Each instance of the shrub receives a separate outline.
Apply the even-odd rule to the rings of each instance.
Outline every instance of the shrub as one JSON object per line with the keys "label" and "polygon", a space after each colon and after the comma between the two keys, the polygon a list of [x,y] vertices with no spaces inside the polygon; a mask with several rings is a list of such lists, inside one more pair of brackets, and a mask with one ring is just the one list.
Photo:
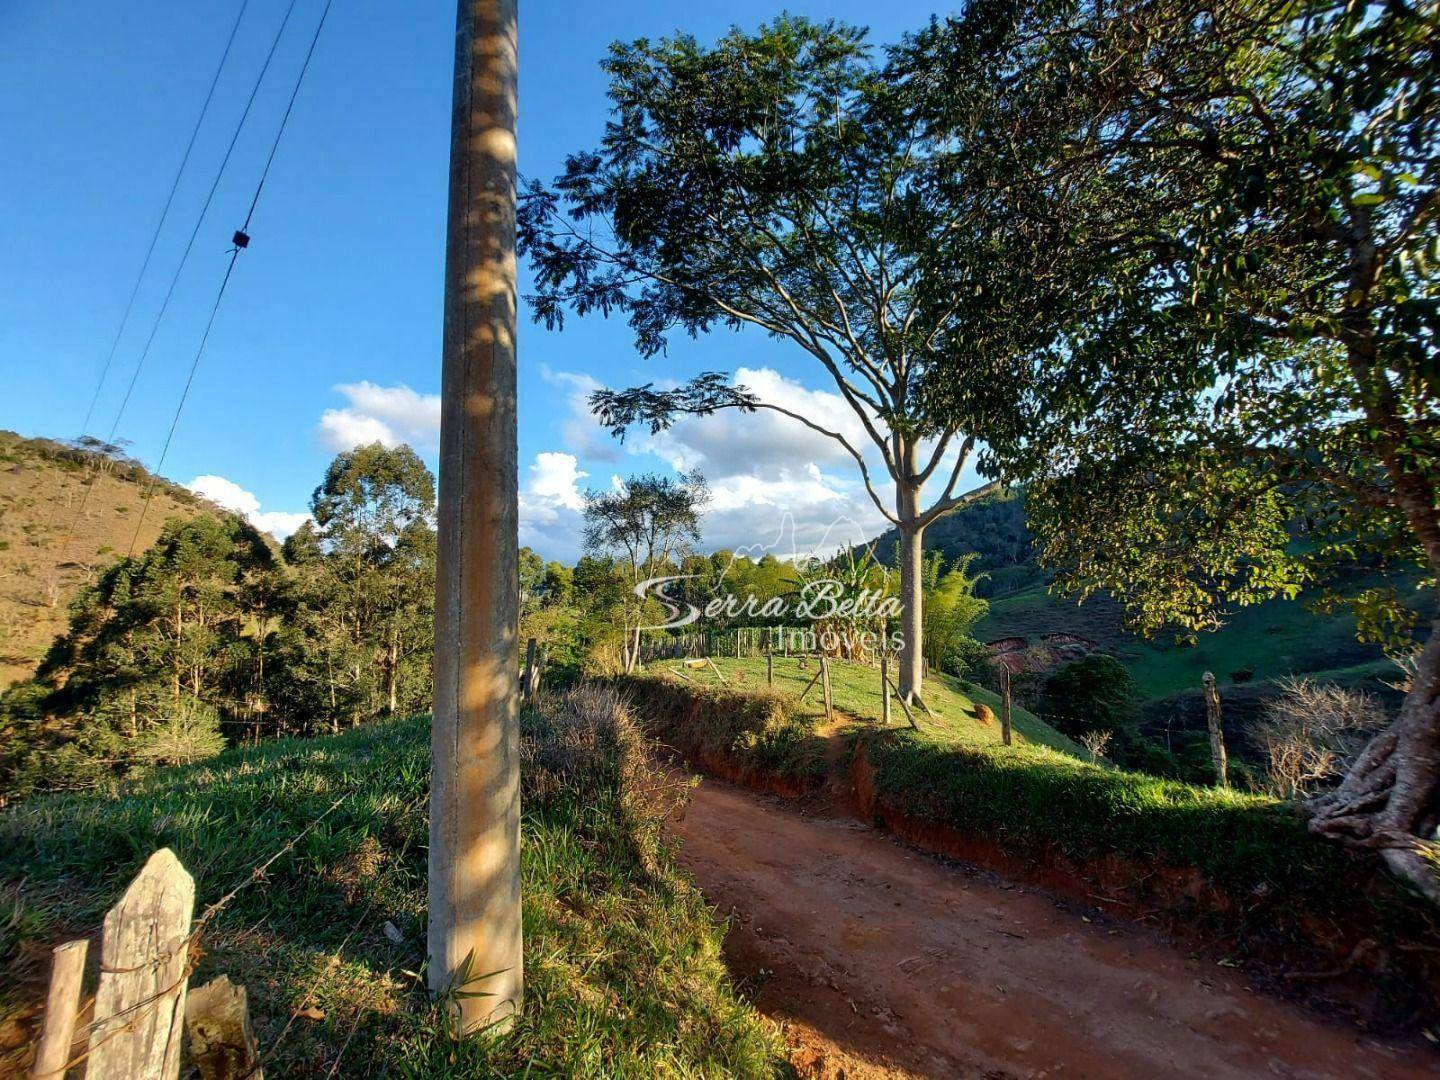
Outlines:
{"label": "shrub", "polygon": [[1253,736],[1266,753],[1269,786],[1278,796],[1298,799],[1340,778],[1374,731],[1385,724],[1386,716],[1376,700],[1363,691],[1315,681],[1307,678],[1290,677],[1280,684],[1280,694],[1267,705],[1263,718],[1256,728]]}
{"label": "shrub", "polygon": [[1137,695],[1134,682],[1128,671],[1113,657],[1103,653],[1092,653],[1061,668],[1046,679],[1040,709],[1055,727],[1073,738],[1079,738],[1095,730],[1113,730],[1129,727],[1133,718]]}
{"label": "shrub", "polygon": [[225,749],[225,740],[220,731],[220,715],[214,707],[194,699],[184,699],[172,712],[144,730],[135,738],[131,756],[139,763],[165,766],[190,764],[216,755]]}

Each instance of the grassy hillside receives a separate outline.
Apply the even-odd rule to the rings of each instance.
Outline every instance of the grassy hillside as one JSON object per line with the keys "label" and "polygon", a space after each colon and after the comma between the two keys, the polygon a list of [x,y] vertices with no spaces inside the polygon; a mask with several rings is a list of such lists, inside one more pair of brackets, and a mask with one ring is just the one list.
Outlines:
{"label": "grassy hillside", "polygon": [[[998,711],[999,698],[989,691],[946,675],[937,675],[925,680],[923,696],[935,716],[918,711],[917,720],[931,736],[953,745],[984,746],[1001,744],[998,722],[981,723],[975,707],[978,702]],[[834,708],[847,719],[878,723],[884,716],[877,668],[837,661],[830,665]],[[796,700],[817,672],[813,659],[802,669],[798,657],[774,657],[774,692],[791,704],[791,715],[801,723],[819,725],[824,719],[823,697],[817,683],[801,702]],[[1027,710],[1015,708],[1011,718],[1018,741],[1043,746],[1066,753],[1085,755],[1079,746]],[[716,658],[715,662],[730,687],[738,689],[766,689],[766,661],[762,658]],[[685,677],[698,686],[721,686],[720,680],[708,669],[683,669]],[[658,661],[650,666],[656,674],[681,670],[679,662]],[[904,713],[892,699],[892,726],[905,725]]]}
{"label": "grassy hillside", "polygon": [[[55,636],[66,628],[68,602],[94,569],[124,555],[131,545],[151,475],[140,467],[42,439],[25,439],[12,432],[0,431],[0,689],[29,676]],[[140,549],[153,543],[166,519],[222,511],[177,485],[161,480],[138,536]],[[77,514],[83,500],[84,516]]]}
{"label": "grassy hillside", "polygon": [[[157,847],[170,846],[195,876],[199,911],[239,884],[240,892],[205,928],[196,984],[223,972],[248,989],[267,1076],[434,1076],[769,1077],[783,1047],[773,1029],[736,996],[720,958],[721,931],[698,890],[676,870],[660,830],[666,807],[653,801],[669,788],[650,776],[638,733],[612,695],[567,697],[523,718],[524,806],[522,867],[525,910],[527,1007],[511,1036],[455,1044],[439,1036],[439,1019],[416,975],[424,965],[429,724],[422,718],[376,724],[334,738],[276,742],[161,774],[109,796],[40,798],[0,816],[0,1071],[22,1065],[46,966],[43,948],[72,935],[90,934],[143,860]],[[269,868],[262,883],[245,886],[251,870],[316,821],[294,850]]]}
{"label": "grassy hillside", "polygon": [[[1356,642],[1354,619],[1347,614],[1327,615],[1310,610],[1303,601],[1276,600],[1236,611],[1221,630],[1202,637],[1195,646],[1176,645],[1171,638],[1142,640],[1124,630],[1122,605],[1111,597],[1095,597],[1082,604],[1048,591],[1049,574],[1037,564],[1025,518],[1023,496],[1014,492],[988,498],[940,519],[925,532],[926,548],[942,552],[948,562],[969,551],[979,554],[976,567],[990,576],[977,591],[989,598],[990,614],[975,629],[983,642],[1018,637],[1036,643],[1050,634],[1076,635],[1123,660],[1146,699],[1162,699],[1198,687],[1203,671],[1212,670],[1224,684],[1236,672],[1242,681],[1261,682],[1291,674],[1317,674],[1341,671],[1352,680],[1388,670],[1380,647]],[[877,556],[890,560],[893,536],[886,534],[876,542]]]}
{"label": "grassy hillside", "polygon": [[1100,596],[1081,604],[1036,585],[1007,596],[991,599],[990,615],[977,626],[977,635],[988,641],[1021,636],[1036,642],[1048,634],[1075,634],[1116,655],[1128,668],[1145,698],[1162,698],[1199,686],[1203,671],[1213,671],[1221,682],[1261,681],[1293,673],[1310,674],[1368,666],[1378,672],[1387,666],[1380,647],[1357,642],[1354,618],[1344,611],[1330,616],[1312,611],[1300,602],[1276,600],[1236,611],[1221,630],[1201,636],[1194,645],[1178,644],[1170,637],[1141,640],[1123,630],[1119,603]]}

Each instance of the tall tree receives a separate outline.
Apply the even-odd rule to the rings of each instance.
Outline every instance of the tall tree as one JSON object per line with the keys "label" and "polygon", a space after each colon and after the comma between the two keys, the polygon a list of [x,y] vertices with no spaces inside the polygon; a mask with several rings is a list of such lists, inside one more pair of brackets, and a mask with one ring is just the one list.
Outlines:
{"label": "tall tree", "polygon": [[[922,670],[921,566],[924,530],[935,519],[994,487],[961,495],[956,489],[980,437],[1009,420],[1007,375],[1011,350],[1039,326],[1016,265],[1009,289],[992,295],[976,289],[976,271],[1002,253],[1006,223],[992,215],[988,161],[971,153],[964,125],[937,126],[927,104],[938,74],[900,50],[876,59],[859,29],[786,16],[750,34],[735,30],[708,48],[689,37],[614,45],[604,66],[614,113],[599,147],[571,156],[551,191],[534,184],[521,197],[520,240],[536,271],[535,317],[555,328],[569,311],[625,314],[645,355],[661,352],[672,327],[697,335],[714,327],[753,328],[790,343],[820,366],[856,417],[858,441],[710,372],[677,389],[600,391],[591,400],[603,421],[620,434],[637,422],[658,431],[680,414],[708,414],[722,408],[773,410],[841,445],[851,456],[879,513],[900,531],[904,643],[899,674],[902,693],[917,694]],[[929,382],[941,368],[963,406],[938,420],[929,402]],[[991,88],[972,80],[973,110],[988,109]],[[871,473],[876,458],[894,486],[886,494]],[[934,479],[940,494],[927,503],[924,491]]]}
{"label": "tall tree", "polygon": [[631,671],[639,659],[639,628],[646,600],[638,590],[644,578],[668,572],[672,558],[678,562],[699,538],[700,515],[707,498],[706,482],[698,472],[675,479],[653,475],[632,477],[619,492],[587,492],[584,510],[584,548],[592,554],[618,555],[627,575],[630,593],[623,608],[626,632],[623,656],[624,671]]}
{"label": "tall tree", "polygon": [[[1082,592],[1104,587],[1126,598],[1141,628],[1209,629],[1233,606],[1334,582],[1338,568],[1418,569],[1429,608],[1440,567],[1440,247],[1440,22],[1435,4],[1336,0],[1115,0],[974,7],[1011,14],[1021,58],[1010,74],[1020,109],[1035,118],[1025,138],[1048,152],[1037,168],[1019,154],[1005,200],[1033,220],[1047,252],[1072,273],[1072,302],[1053,313],[1065,332],[1054,347],[1033,352],[1021,382],[1034,389],[1026,438],[999,447],[1011,467],[1037,481],[1028,503],[1046,553]],[[1440,638],[1432,628],[1399,719],[1356,758],[1342,784],[1310,806],[1313,830],[1379,851],[1391,867],[1440,901],[1430,842],[1440,821]],[[1352,595],[1366,633],[1391,638],[1407,633],[1412,617],[1389,588]],[[970,45],[965,21],[935,28],[931,61],[941,69]]]}
{"label": "tall tree", "polygon": [[422,708],[429,693],[436,555],[434,517],[436,504],[434,478],[410,446],[388,448],[376,442],[336,456],[311,501],[315,529],[303,528],[287,543],[286,553],[302,568],[308,590],[307,612],[324,657],[333,724],[346,712],[354,722],[377,713]]}

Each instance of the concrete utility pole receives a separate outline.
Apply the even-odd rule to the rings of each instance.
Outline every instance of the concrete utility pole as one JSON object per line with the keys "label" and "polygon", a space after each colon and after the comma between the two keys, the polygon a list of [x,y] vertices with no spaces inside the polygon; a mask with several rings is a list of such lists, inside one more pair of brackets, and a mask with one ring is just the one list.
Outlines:
{"label": "concrete utility pole", "polygon": [[429,985],[437,994],[451,990],[461,1032],[507,1028],[523,997],[519,861],[520,806],[518,716],[518,551],[515,214],[517,57],[517,0],[460,0],[458,12],[445,290],[435,668],[429,863]]}

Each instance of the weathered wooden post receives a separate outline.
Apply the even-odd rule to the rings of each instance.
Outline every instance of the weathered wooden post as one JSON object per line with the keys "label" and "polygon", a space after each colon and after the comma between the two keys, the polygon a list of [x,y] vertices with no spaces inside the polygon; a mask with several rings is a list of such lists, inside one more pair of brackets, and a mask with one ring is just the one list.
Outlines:
{"label": "weathered wooden post", "polygon": [[52,951],[52,969],[44,1016],[44,1026],[31,1076],[59,1080],[63,1078],[66,1064],[70,1061],[88,946],[87,939],[78,939],[55,947]]}
{"label": "weathered wooden post", "polygon": [[1000,716],[1002,739],[1002,744],[1009,747],[1012,743],[1012,695],[1010,674],[1007,668],[1002,668],[1000,676],[1001,686],[1001,709]]}
{"label": "weathered wooden post", "polygon": [[198,1068],[203,1080],[264,1080],[248,1010],[247,992],[244,987],[232,984],[227,976],[222,975],[190,993],[185,1018],[191,1058]]}
{"label": "weathered wooden post", "polygon": [[820,666],[824,699],[825,716],[828,723],[833,717],[833,703],[829,670],[828,659],[823,652],[820,657]]}
{"label": "weathered wooden post", "polygon": [[1203,674],[1202,681],[1206,710],[1206,715],[1212,759],[1218,786],[1228,787],[1228,760],[1223,736],[1221,704],[1214,674],[1208,671]]}
{"label": "weathered wooden post", "polygon": [[523,988],[519,866],[518,611],[518,507],[516,387],[515,124],[517,101],[517,0],[458,0],[446,269],[438,533],[435,682],[429,848],[428,979],[432,992],[448,995],[461,1033],[504,1030],[521,1005]]}
{"label": "weathered wooden post", "polygon": [[891,723],[891,708],[888,672],[888,653],[882,648],[880,655],[880,673],[882,704],[882,714],[883,724],[888,727]]}
{"label": "weathered wooden post", "polygon": [[87,1080],[175,1080],[179,1073],[194,896],[193,879],[168,847],[154,852],[116,905],[106,915],[103,926],[101,974],[97,991],[86,1072]]}
{"label": "weathered wooden post", "polygon": [[531,698],[531,688],[534,676],[537,648],[537,640],[532,637],[527,640],[525,668],[521,682],[523,697],[527,703]]}

